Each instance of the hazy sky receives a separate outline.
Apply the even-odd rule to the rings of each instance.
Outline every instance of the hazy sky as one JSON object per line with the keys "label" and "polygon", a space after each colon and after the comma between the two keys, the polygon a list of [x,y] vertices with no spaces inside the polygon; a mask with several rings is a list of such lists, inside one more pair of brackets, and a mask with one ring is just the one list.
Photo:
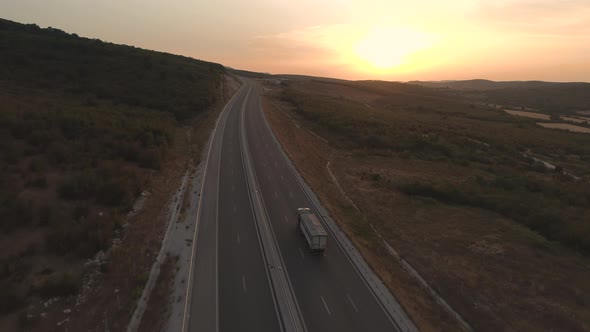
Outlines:
{"label": "hazy sky", "polygon": [[84,36],[179,54],[216,62],[236,68],[265,72],[306,74],[354,79],[429,80],[481,78],[503,80],[590,81],[590,0],[343,0],[322,1],[318,0],[216,0],[0,0],[0,17],[24,23],[36,23],[42,27],[51,26]]}

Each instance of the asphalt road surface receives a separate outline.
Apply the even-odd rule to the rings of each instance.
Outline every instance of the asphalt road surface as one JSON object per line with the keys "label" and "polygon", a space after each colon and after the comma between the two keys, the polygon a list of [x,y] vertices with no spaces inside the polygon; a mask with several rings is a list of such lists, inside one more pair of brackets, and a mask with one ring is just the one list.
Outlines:
{"label": "asphalt road surface", "polygon": [[[275,294],[272,289],[268,271],[269,266],[265,262],[246,184],[240,140],[240,130],[245,130],[252,162],[271,227],[307,331],[398,331],[398,327],[385,311],[333,237],[329,233],[325,255],[311,255],[306,249],[304,240],[296,230],[296,210],[300,207],[312,207],[274,142],[268,127],[264,121],[261,105],[260,86],[250,80],[244,80],[244,84],[226,106],[214,133],[207,163],[199,212],[192,272],[185,330],[192,331],[280,331],[284,328],[282,324]],[[244,122],[240,121],[241,112],[245,112]]]}

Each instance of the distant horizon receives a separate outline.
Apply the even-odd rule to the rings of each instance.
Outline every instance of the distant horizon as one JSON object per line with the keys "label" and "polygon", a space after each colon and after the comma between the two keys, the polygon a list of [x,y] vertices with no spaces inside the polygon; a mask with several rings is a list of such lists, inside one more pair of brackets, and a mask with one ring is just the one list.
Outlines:
{"label": "distant horizon", "polygon": [[454,0],[450,1],[420,0],[409,2],[398,0],[332,0],[320,2],[309,0],[295,2],[262,0],[243,1],[231,0],[197,3],[187,0],[169,2],[158,0],[135,2],[103,1],[97,2],[24,0],[0,3],[0,12],[5,19],[47,27],[51,26],[68,32],[112,42],[181,55],[256,72],[291,73],[320,77],[330,77],[350,80],[421,81],[462,80],[479,78],[498,81],[590,82],[590,3],[586,0],[500,0],[492,1]]}
{"label": "distant horizon", "polygon": [[[346,78],[329,76],[321,76],[297,73],[275,73],[251,70],[240,68],[236,68],[219,63],[225,67],[235,70],[243,71],[262,74],[266,74],[276,76],[288,75],[297,76],[303,76],[319,78],[333,79],[351,81],[372,81],[395,82],[399,83],[420,82],[426,82],[439,83],[469,81],[487,81],[500,83],[505,82],[532,82],[555,83],[563,83],[565,84],[570,83],[574,84],[578,83],[583,84],[590,84],[590,81],[553,81],[534,79],[522,79],[500,80],[495,80],[481,77],[460,79],[420,79],[398,80],[375,79],[367,78],[350,79]],[[200,59],[196,59],[199,60],[213,62],[218,63],[218,62]]]}
{"label": "distant horizon", "polygon": [[175,55],[188,57],[197,60],[215,63],[234,70],[245,71],[254,73],[267,74],[275,76],[287,75],[300,76],[354,81],[378,81],[389,82],[406,83],[418,81],[423,82],[441,83],[448,82],[470,81],[481,80],[493,82],[534,82],[557,83],[581,83],[590,84],[590,81],[565,81],[530,79],[497,80],[486,78],[471,78],[449,79],[412,79],[404,80],[364,78],[346,78],[334,76],[325,76],[301,73],[274,73],[266,71],[259,71],[242,68],[237,68],[214,60],[199,58],[186,54],[175,53],[164,50],[152,49],[136,45],[115,42],[97,37],[80,35],[80,34],[74,31],[69,31],[57,26],[42,26],[34,22],[20,22],[0,17],[0,18],[22,24],[34,24],[44,29],[51,28],[58,29],[70,34],[75,34],[82,38],[93,39],[98,39],[102,41],[124,46],[128,46],[159,52],[167,53]]}

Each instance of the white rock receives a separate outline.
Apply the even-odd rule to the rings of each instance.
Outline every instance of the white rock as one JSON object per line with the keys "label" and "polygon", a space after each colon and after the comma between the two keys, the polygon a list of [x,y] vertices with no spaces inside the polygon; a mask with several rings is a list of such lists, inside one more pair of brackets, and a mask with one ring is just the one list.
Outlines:
{"label": "white rock", "polygon": [[57,323],[57,326],[60,326],[69,321],[69,318],[67,318]]}

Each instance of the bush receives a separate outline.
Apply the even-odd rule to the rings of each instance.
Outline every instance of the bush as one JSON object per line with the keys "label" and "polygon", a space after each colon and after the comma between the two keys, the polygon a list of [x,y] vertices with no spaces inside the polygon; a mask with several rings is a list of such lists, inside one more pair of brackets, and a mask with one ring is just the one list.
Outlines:
{"label": "bush", "polygon": [[8,313],[18,309],[24,305],[25,299],[23,295],[18,292],[16,286],[10,282],[6,281],[0,281],[0,313]]}
{"label": "bush", "polygon": [[55,215],[55,211],[53,206],[49,205],[44,205],[38,208],[38,215],[39,225],[41,226],[45,226],[50,224],[54,221]]}
{"label": "bush", "polygon": [[154,149],[146,150],[139,153],[137,160],[140,167],[144,168],[148,168],[157,170],[161,169],[161,161],[162,163],[161,157],[159,151]]}
{"label": "bush", "polygon": [[89,169],[82,173],[66,178],[59,183],[57,190],[60,197],[72,200],[87,199],[93,197],[99,184],[99,180],[93,170]]}
{"label": "bush", "polygon": [[28,225],[32,222],[34,217],[33,210],[34,210],[33,203],[29,201],[25,201],[17,197],[9,196],[10,197],[0,198],[0,227],[5,231],[9,231],[19,227],[22,227]]}
{"label": "bush", "polygon": [[46,179],[44,176],[40,176],[35,178],[29,182],[27,184],[30,186],[38,188],[46,188],[48,184]]}
{"label": "bush", "polygon": [[46,235],[45,243],[48,250],[54,253],[61,255],[72,253],[80,257],[85,258],[92,257],[97,251],[109,249],[115,229],[119,227],[117,218],[89,217],[78,222],[74,222],[54,228]]}
{"label": "bush", "polygon": [[[514,176],[498,176],[490,182],[480,178],[457,186],[449,183],[434,183],[415,182],[403,183],[396,186],[400,191],[408,195],[432,198],[444,203],[471,206],[496,212],[525,225],[550,240],[554,240],[583,252],[590,253],[590,227],[582,217],[578,221],[575,214],[564,218],[555,211],[564,211],[565,207],[561,205],[571,206],[568,198],[571,194],[561,194],[560,191],[524,177]],[[576,197],[581,197],[576,194],[577,188],[570,188]],[[586,203],[586,199],[579,199],[580,204]]]}
{"label": "bush", "polygon": [[73,295],[77,293],[82,283],[82,276],[81,272],[74,270],[68,270],[70,271],[58,272],[54,272],[48,275],[43,276],[32,285],[32,292],[46,298]]}
{"label": "bush", "polygon": [[96,197],[97,202],[103,204],[110,206],[126,206],[130,204],[133,198],[133,188],[130,187],[125,180],[121,179],[116,180],[114,179],[101,184],[97,190]]}

